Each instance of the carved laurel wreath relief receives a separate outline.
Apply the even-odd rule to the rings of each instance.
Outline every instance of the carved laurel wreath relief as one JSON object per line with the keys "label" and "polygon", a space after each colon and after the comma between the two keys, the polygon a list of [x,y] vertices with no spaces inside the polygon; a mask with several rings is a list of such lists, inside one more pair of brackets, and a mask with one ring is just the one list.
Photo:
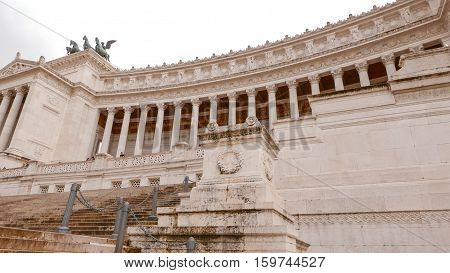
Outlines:
{"label": "carved laurel wreath relief", "polygon": [[236,173],[242,168],[243,160],[241,154],[237,152],[233,151],[226,151],[219,154],[217,161],[217,165],[221,174],[232,174]]}

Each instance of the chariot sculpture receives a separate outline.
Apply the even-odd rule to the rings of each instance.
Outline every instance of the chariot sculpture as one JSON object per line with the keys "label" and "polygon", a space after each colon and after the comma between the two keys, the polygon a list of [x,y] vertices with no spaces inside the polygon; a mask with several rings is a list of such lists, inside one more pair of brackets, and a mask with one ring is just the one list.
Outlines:
{"label": "chariot sculpture", "polygon": [[[111,45],[117,41],[115,40],[110,40],[106,42],[106,46],[104,42],[100,42],[99,38],[97,36],[95,39],[96,44],[94,49],[91,45],[90,45],[89,41],[86,35],[84,35],[83,39],[83,41],[84,39],[83,50],[87,50],[90,48],[95,50],[97,53],[108,61],[109,61],[109,55],[106,49],[110,49]],[[75,41],[71,40],[70,43],[70,47],[66,47],[67,55],[73,54],[79,52],[80,50],[78,45]]]}

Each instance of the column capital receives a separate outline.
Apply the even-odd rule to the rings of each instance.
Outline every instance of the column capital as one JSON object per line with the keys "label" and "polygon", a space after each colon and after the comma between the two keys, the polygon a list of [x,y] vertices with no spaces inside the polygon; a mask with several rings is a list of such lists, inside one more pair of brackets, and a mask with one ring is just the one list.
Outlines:
{"label": "column capital", "polygon": [[28,93],[29,87],[27,86],[23,86],[15,88],[16,95],[19,94],[24,95],[27,91]]}
{"label": "column capital", "polygon": [[395,64],[395,55],[392,53],[389,54],[381,56],[381,59],[384,64],[384,65],[391,64]]}
{"label": "column capital", "polygon": [[286,83],[289,89],[293,89],[295,88],[296,90],[297,86],[297,81],[294,79],[286,81]]}
{"label": "column capital", "polygon": [[231,93],[227,93],[227,94],[229,101],[236,101],[237,97],[237,96],[236,92],[229,92]]}
{"label": "column capital", "polygon": [[267,85],[266,88],[268,93],[276,93],[277,89],[277,88],[275,84],[270,84],[272,85]]}
{"label": "column capital", "polygon": [[115,114],[117,110],[115,107],[107,107],[106,109],[109,115],[110,114]]}
{"label": "column capital", "polygon": [[160,109],[164,110],[168,107],[167,106],[165,103],[159,102],[161,103],[156,103],[158,110],[162,110]]}
{"label": "column capital", "polygon": [[318,83],[320,80],[320,76],[317,74],[312,74],[314,75],[310,75],[309,74],[308,79],[310,82],[311,83]]}
{"label": "column capital", "polygon": [[177,108],[182,108],[184,106],[184,102],[181,100],[177,100],[173,102],[173,103],[176,109]]}
{"label": "column capital", "polygon": [[5,90],[1,91],[2,96],[5,97],[10,97],[12,94],[13,93],[9,90]]}
{"label": "column capital", "polygon": [[252,96],[256,96],[256,92],[257,93],[255,89],[256,88],[249,88],[251,89],[247,89],[246,92],[249,97]]}
{"label": "column capital", "polygon": [[124,113],[127,114],[131,114],[134,110],[135,109],[131,106],[123,106]]}
{"label": "column capital", "polygon": [[365,61],[355,64],[355,67],[358,72],[360,72],[367,71],[368,67],[368,65],[367,61]]}
{"label": "column capital", "polygon": [[199,107],[202,102],[199,98],[192,98],[191,101],[192,106]]}
{"label": "column capital", "polygon": [[211,103],[212,102],[217,102],[217,95],[213,95],[208,97]]}
{"label": "column capital", "polygon": [[139,107],[142,113],[143,112],[148,112],[148,111],[150,108],[151,107],[147,104],[140,104]]}
{"label": "column capital", "polygon": [[334,77],[332,78],[341,77],[343,76],[343,72],[342,68],[338,68],[331,70],[331,75]]}

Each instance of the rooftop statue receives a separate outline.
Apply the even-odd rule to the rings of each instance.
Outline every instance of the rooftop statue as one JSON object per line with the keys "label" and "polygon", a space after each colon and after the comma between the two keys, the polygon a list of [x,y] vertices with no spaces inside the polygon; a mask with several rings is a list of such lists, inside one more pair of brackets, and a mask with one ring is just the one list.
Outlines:
{"label": "rooftop statue", "polygon": [[70,46],[72,47],[66,47],[66,50],[68,55],[71,54],[79,52],[80,50],[78,45],[75,41],[71,40],[70,42]]}
{"label": "rooftop statue", "polygon": [[[107,49],[110,49],[111,45],[117,41],[115,40],[111,40],[106,42],[106,45],[97,38],[98,37],[95,38],[96,44],[95,48],[93,48],[90,44],[88,39],[86,35],[84,35],[83,40],[84,40],[83,49],[84,50],[86,50],[90,48],[95,50],[99,55],[103,57],[107,60],[109,61],[109,54],[107,53]],[[71,47],[66,47],[67,55],[72,54],[80,51],[78,44],[75,41],[71,40],[70,43]]]}
{"label": "rooftop statue", "polygon": [[84,40],[83,49],[83,50],[87,50],[88,49],[93,47],[91,46],[88,39],[86,35],[84,35],[83,40]]}
{"label": "rooftop statue", "polygon": [[106,47],[105,45],[102,41],[100,44],[100,41],[97,36],[95,39],[96,43],[95,50],[99,55],[103,57],[107,60],[109,61],[109,55],[106,50],[109,49],[110,49],[111,45],[117,41],[115,40],[111,40],[106,43]]}

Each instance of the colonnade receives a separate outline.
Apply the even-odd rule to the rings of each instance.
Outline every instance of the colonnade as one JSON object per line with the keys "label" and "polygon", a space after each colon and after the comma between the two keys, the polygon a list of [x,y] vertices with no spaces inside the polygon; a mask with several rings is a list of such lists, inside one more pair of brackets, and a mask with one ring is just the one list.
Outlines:
{"label": "colonnade", "polygon": [[[256,95],[259,90],[266,90],[268,97],[268,108],[269,130],[273,130],[273,124],[277,121],[276,94],[279,86],[287,86],[289,91],[289,111],[291,120],[296,120],[300,118],[297,89],[299,83],[299,79],[288,79],[287,81],[256,88],[250,88],[241,92],[231,92],[224,94],[213,95],[206,98],[202,98],[196,97],[183,100],[176,100],[172,102],[162,102],[156,103],[157,110],[156,124],[153,139],[152,153],[157,153],[161,151],[161,147],[163,132],[163,125],[165,110],[170,103],[174,106],[174,111],[170,143],[171,150],[180,139],[180,133],[182,108],[185,103],[191,103],[192,109],[189,139],[189,143],[191,147],[197,147],[197,138],[199,126],[199,105],[208,99],[210,104],[209,117],[209,123],[216,123],[218,116],[218,99],[223,96],[228,96],[228,125],[236,125],[236,107],[238,95],[245,92],[248,99],[248,117],[256,117]],[[124,116],[121,127],[116,156],[121,156],[124,152],[127,139],[130,120],[130,116],[133,110],[132,106],[115,107],[107,108],[107,118],[102,140],[101,153],[108,153],[115,114],[119,108],[123,108]],[[147,123],[147,116],[150,105],[146,104],[139,105],[141,111],[136,140],[134,146],[134,156],[142,155],[144,141],[145,127]],[[358,73],[361,87],[365,87],[370,85],[368,70],[369,63],[365,61],[355,64],[354,67]],[[333,76],[336,91],[344,90],[343,74],[344,70],[338,67],[328,72]],[[381,60],[385,66],[388,79],[396,71],[394,54],[382,56]],[[320,82],[321,76],[318,74],[308,75],[307,79],[311,86],[311,91],[312,95],[316,95],[320,93]]]}
{"label": "colonnade", "polygon": [[0,137],[0,152],[5,151],[8,147],[11,138],[13,134],[16,123],[20,114],[21,106],[27,91],[29,90],[28,86],[23,86],[12,89],[1,91],[2,99],[0,105],[0,126],[1,130]]}

